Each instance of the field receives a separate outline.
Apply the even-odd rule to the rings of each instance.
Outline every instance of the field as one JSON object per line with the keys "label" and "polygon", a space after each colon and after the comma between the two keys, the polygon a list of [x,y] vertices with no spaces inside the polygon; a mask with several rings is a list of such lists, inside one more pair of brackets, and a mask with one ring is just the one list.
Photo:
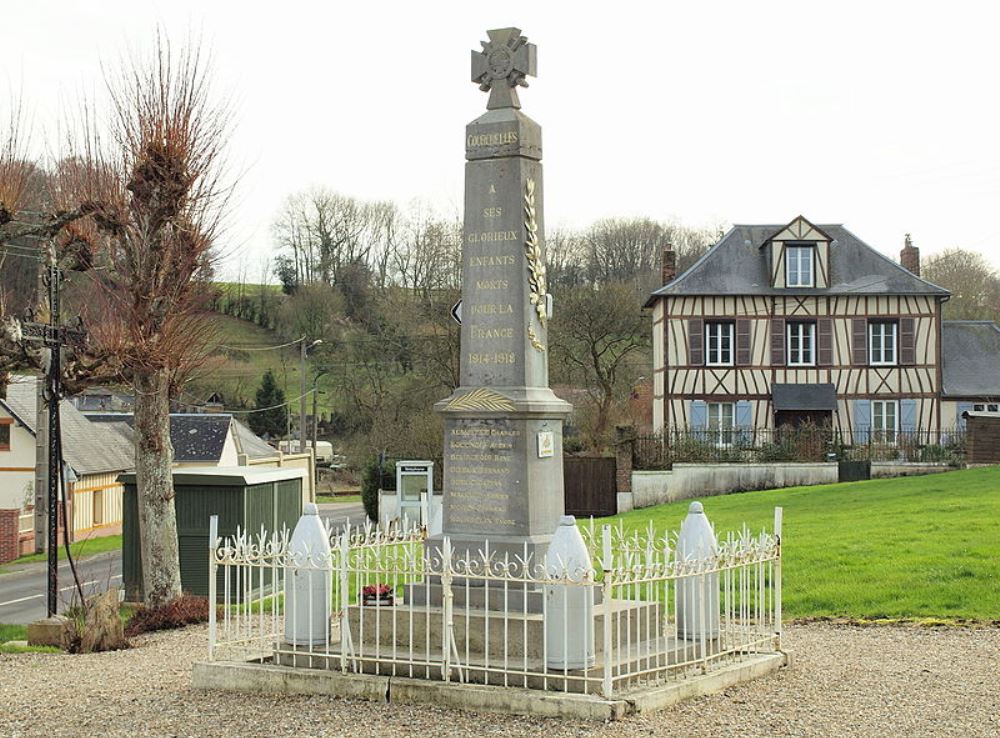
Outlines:
{"label": "field", "polygon": [[[868,620],[888,619],[1000,621],[1000,468],[990,467],[927,476],[753,492],[702,499],[708,516],[719,534],[740,528],[745,521],[754,530],[772,526],[774,506],[784,507],[784,612],[786,618],[838,617]],[[679,528],[690,500],[632,512],[606,520],[623,522],[627,528],[646,527],[651,519],[658,530]]]}

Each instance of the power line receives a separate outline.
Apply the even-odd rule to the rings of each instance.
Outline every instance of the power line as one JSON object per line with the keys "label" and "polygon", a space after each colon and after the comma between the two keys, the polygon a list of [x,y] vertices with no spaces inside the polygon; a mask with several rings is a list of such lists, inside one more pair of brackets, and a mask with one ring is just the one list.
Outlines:
{"label": "power line", "polygon": [[240,351],[266,351],[279,349],[294,345],[306,340],[305,336],[302,337],[283,344],[271,346],[234,346],[223,344],[218,344],[218,347],[224,349]]}
{"label": "power line", "polygon": [[[263,408],[245,409],[234,409],[224,408],[218,411],[219,414],[249,414],[273,410],[288,406],[312,394],[313,389],[307,390],[307,392],[278,405]],[[175,399],[175,403],[189,407],[202,407],[207,403],[186,403]],[[183,393],[189,396],[191,396],[187,393]],[[205,413],[207,415],[212,413]]]}

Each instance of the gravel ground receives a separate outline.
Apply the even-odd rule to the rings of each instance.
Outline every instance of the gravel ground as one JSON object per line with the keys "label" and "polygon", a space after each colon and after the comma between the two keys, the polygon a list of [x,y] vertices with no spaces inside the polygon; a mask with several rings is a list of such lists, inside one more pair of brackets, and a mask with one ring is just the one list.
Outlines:
{"label": "gravel ground", "polygon": [[512,736],[544,734],[545,738],[564,736],[819,736],[837,738],[851,736],[962,736],[1000,736],[1000,628],[851,627],[826,624],[789,626],[786,641],[796,654],[794,668],[714,696],[697,699],[654,715],[606,724],[545,720],[312,697],[279,697],[194,691],[190,687],[190,662],[205,657],[206,633],[202,627],[144,637],[137,648],[124,652],[83,656],[39,654],[0,655],[0,735],[7,736],[315,736]]}

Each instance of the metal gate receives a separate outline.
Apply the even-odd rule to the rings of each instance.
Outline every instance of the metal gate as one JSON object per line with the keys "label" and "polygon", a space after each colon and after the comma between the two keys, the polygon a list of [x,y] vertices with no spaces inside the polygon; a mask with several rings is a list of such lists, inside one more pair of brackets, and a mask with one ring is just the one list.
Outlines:
{"label": "metal gate", "polygon": [[603,517],[617,514],[616,462],[614,458],[606,457],[574,457],[566,456],[564,460],[564,494],[566,514],[581,517]]}
{"label": "metal gate", "polygon": [[864,460],[840,460],[839,465],[838,482],[846,482],[867,480],[871,479],[871,462]]}

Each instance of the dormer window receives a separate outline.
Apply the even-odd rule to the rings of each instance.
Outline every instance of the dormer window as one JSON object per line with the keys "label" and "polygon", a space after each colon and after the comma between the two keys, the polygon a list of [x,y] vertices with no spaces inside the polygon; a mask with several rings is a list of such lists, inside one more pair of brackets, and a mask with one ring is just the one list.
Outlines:
{"label": "dormer window", "polygon": [[787,245],[785,249],[786,269],[786,287],[814,287],[814,245]]}

